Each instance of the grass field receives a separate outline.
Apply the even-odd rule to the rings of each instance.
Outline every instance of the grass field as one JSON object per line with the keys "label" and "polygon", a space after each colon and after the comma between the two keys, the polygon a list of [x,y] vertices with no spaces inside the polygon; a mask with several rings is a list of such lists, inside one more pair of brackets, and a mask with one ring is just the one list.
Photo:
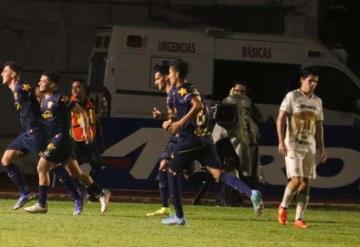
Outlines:
{"label": "grass field", "polygon": [[[146,213],[157,209],[159,205],[145,204],[112,203],[106,214],[100,216],[98,203],[87,204],[83,214],[77,217],[72,216],[72,203],[68,201],[50,201],[48,214],[41,215],[33,215],[25,213],[22,209],[14,212],[11,208],[15,200],[0,200],[0,247],[14,246],[18,247],[23,246],[137,246],[207,246],[318,246],[360,246],[360,213],[358,209],[350,210],[331,208],[311,208],[307,213],[307,218],[312,227],[308,229],[295,229],[292,225],[284,226],[278,225],[276,221],[276,208],[267,208],[262,217],[255,217],[251,208],[237,208],[206,206],[185,206],[187,224],[181,227],[175,226],[164,226],[160,224],[161,218],[150,218],[145,216]],[[290,214],[291,219],[294,214]]]}

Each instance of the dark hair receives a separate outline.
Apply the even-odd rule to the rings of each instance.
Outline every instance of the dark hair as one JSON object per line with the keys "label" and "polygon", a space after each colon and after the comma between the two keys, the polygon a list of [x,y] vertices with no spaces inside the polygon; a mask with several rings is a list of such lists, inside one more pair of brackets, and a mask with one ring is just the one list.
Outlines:
{"label": "dark hair", "polygon": [[189,63],[184,60],[180,58],[177,59],[172,61],[171,61],[169,66],[173,68],[173,69],[179,73],[179,77],[182,79],[185,79],[188,73],[189,67]]}
{"label": "dark hair", "polygon": [[159,72],[162,75],[168,75],[169,71],[169,64],[168,62],[164,62],[160,64],[156,64],[154,67],[154,73],[155,73]]}
{"label": "dark hair", "polygon": [[77,82],[81,85],[79,86],[82,87],[84,91],[86,96],[89,96],[90,90],[90,88],[85,81],[86,80],[80,79],[74,79],[73,78],[72,83]]}
{"label": "dark hair", "polygon": [[242,85],[246,87],[247,87],[247,85],[246,81],[242,80],[234,80],[232,84],[232,88],[233,87],[238,84]]}
{"label": "dark hair", "polygon": [[86,82],[82,79],[74,79],[73,78],[72,83],[77,82],[79,82],[80,86],[82,86],[84,88],[88,87],[87,86]]}
{"label": "dark hair", "polygon": [[301,69],[300,73],[300,77],[304,79],[311,75],[313,76],[317,76],[318,78],[319,74],[319,71],[317,67],[313,66],[309,67],[306,67]]}
{"label": "dark hair", "polygon": [[56,84],[57,85],[59,85],[60,81],[60,78],[59,74],[55,73],[57,72],[50,71],[46,71],[42,73],[42,75],[47,76],[50,83],[51,82],[52,82]]}
{"label": "dark hair", "polygon": [[22,68],[21,64],[13,61],[9,61],[5,63],[4,66],[5,67],[7,66],[12,70],[18,75],[22,72]]}

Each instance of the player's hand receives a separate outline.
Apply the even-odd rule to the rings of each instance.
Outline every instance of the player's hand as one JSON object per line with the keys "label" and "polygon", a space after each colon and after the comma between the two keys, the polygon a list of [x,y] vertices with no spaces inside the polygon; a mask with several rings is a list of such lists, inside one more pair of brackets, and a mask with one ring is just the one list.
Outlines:
{"label": "player's hand", "polygon": [[169,161],[165,160],[162,160],[160,163],[159,170],[163,171],[167,171],[168,170],[170,165]]}
{"label": "player's hand", "polygon": [[88,132],[84,131],[83,134],[84,140],[85,138],[85,143],[88,144],[92,143],[94,141],[94,137],[90,132],[89,130]]}
{"label": "player's hand", "polygon": [[172,122],[168,129],[172,134],[175,134],[179,132],[182,127],[183,123],[182,125],[181,119],[180,121]]}
{"label": "player's hand", "polygon": [[286,147],[284,143],[279,143],[278,147],[278,151],[281,155],[285,156],[287,152],[287,151]]}
{"label": "player's hand", "polygon": [[162,127],[163,129],[168,130],[171,125],[172,121],[171,120],[167,120],[163,122]]}
{"label": "player's hand", "polygon": [[157,119],[161,117],[161,112],[155,107],[154,106],[152,113],[153,118]]}
{"label": "player's hand", "polygon": [[325,163],[327,159],[327,155],[325,149],[320,149],[320,163]]}

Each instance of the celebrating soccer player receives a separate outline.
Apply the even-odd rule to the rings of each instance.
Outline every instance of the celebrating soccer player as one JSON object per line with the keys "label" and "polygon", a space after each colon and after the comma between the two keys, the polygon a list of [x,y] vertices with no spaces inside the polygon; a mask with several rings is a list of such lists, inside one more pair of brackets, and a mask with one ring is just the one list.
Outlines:
{"label": "celebrating soccer player", "polygon": [[[49,71],[42,74],[39,82],[40,92],[44,95],[41,99],[41,115],[44,123],[49,131],[50,139],[45,150],[42,153],[37,168],[39,176],[39,202],[23,210],[32,213],[47,213],[47,191],[50,183],[49,174],[50,170],[64,164],[69,173],[81,181],[95,193],[99,195],[99,199],[101,204],[101,213],[105,212],[108,206],[110,196],[110,192],[101,190],[97,184],[92,181],[91,177],[81,171],[75,158],[73,140],[70,135],[70,112],[74,111],[80,114],[84,120],[84,128],[85,130],[83,134],[86,142],[92,142],[92,137],[89,133],[89,122],[86,113],[76,102],[72,101],[66,96],[57,91],[60,76],[55,73]],[[83,200],[75,200],[75,208],[73,214],[78,216],[81,212],[83,207]]]}
{"label": "celebrating soccer player", "polygon": [[[189,83],[184,83],[188,72],[188,63],[180,58],[170,63],[169,78],[172,87],[169,93],[169,97],[168,104],[170,108],[175,109],[175,119],[164,122],[163,127],[172,133],[176,138],[175,144],[176,146],[172,154],[172,159],[169,165],[169,186],[173,194],[173,202],[176,214],[163,219],[162,223],[168,225],[184,225],[185,221],[181,199],[181,188],[179,179],[179,175],[192,161],[197,160],[210,172],[216,181],[220,181],[230,186],[239,192],[245,194],[251,199],[256,215],[262,214],[263,204],[260,191],[253,190],[235,176],[225,172],[221,168],[221,163],[215,149],[211,135],[211,128],[207,109],[199,92],[196,88]],[[165,167],[160,167],[160,169],[165,169]]]}

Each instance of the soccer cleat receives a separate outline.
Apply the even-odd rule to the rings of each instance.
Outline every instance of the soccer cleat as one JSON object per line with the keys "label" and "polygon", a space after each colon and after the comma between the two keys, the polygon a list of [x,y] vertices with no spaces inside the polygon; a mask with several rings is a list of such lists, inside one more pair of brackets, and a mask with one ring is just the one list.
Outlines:
{"label": "soccer cleat", "polygon": [[307,224],[301,219],[299,219],[294,222],[294,227],[305,229],[311,226]]}
{"label": "soccer cleat", "polygon": [[80,199],[76,199],[74,202],[74,205],[73,216],[77,216],[81,214],[83,210],[84,202],[84,201]]}
{"label": "soccer cleat", "polygon": [[107,209],[109,205],[109,201],[111,196],[111,192],[108,190],[103,190],[103,194],[99,197],[99,201],[101,205],[100,211],[102,212],[100,213],[104,213]]}
{"label": "soccer cleat", "polygon": [[278,211],[278,220],[279,224],[286,225],[288,222],[288,215],[287,208],[281,207],[279,204]]}
{"label": "soccer cleat", "polygon": [[185,220],[183,216],[183,218],[179,218],[175,215],[174,215],[167,217],[163,219],[162,220],[162,224],[167,225],[185,225]]}
{"label": "soccer cleat", "polygon": [[167,216],[171,214],[171,210],[170,207],[161,207],[161,208],[153,212],[145,214],[147,215],[145,216]]}
{"label": "soccer cleat", "polygon": [[252,190],[251,193],[250,199],[252,203],[256,216],[260,216],[262,213],[264,206],[262,199],[262,196],[260,191],[256,190]]}
{"label": "soccer cleat", "polygon": [[43,207],[38,203],[36,203],[32,206],[23,208],[25,209],[23,210],[30,213],[47,213],[48,209],[47,210],[47,206]]}
{"label": "soccer cleat", "polygon": [[18,199],[16,203],[13,207],[13,210],[16,210],[22,207],[28,202],[34,198],[34,193],[30,192],[27,194],[21,194],[21,195]]}

